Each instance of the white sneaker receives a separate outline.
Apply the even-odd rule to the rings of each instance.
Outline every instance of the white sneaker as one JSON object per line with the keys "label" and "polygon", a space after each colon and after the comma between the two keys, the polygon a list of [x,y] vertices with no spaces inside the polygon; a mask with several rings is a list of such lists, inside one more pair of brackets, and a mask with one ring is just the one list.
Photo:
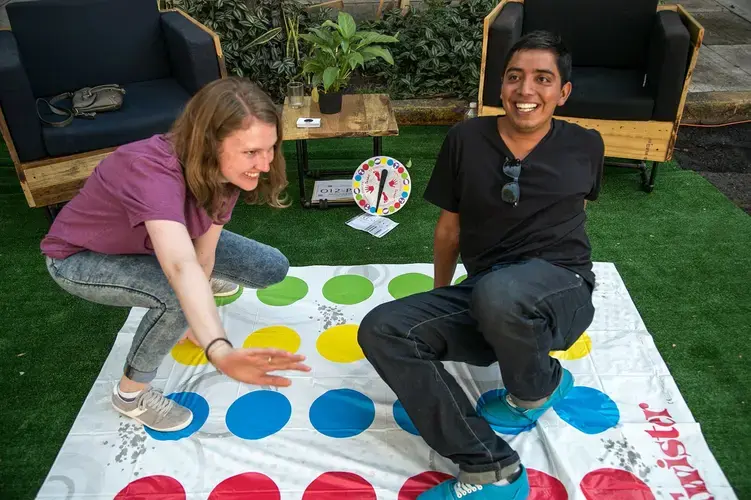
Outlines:
{"label": "white sneaker", "polygon": [[191,410],[163,396],[162,391],[149,387],[143,391],[131,401],[124,400],[115,388],[112,397],[112,406],[119,412],[156,431],[161,431],[165,432],[182,430],[192,423],[193,415]]}
{"label": "white sneaker", "polygon": [[210,283],[213,293],[215,297],[224,297],[231,296],[238,292],[239,288],[239,285],[232,283],[216,278],[211,278]]}

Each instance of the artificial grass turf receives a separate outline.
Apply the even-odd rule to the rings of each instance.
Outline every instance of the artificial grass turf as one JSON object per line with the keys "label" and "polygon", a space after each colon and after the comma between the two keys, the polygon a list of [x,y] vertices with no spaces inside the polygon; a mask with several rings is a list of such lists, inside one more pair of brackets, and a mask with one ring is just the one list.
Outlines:
{"label": "artificial grass turf", "polygon": [[[751,424],[749,418],[751,373],[748,369],[751,305],[747,294],[751,281],[751,219],[700,176],[668,165],[660,171],[655,192],[649,195],[639,190],[638,174],[629,170],[607,169],[601,199],[588,205],[589,227],[594,260],[614,262],[714,454],[740,498],[751,498]],[[33,498],[49,470],[128,312],[124,310],[90,304],[65,294],[48,278],[38,248],[48,226],[41,210],[28,209],[6,151],[0,151],[0,253],[3,278],[0,282],[0,314],[4,331],[0,339],[0,394],[4,431],[0,436],[0,499]],[[400,225],[381,240],[346,226],[345,221],[359,213],[356,207],[302,210],[297,202],[294,145],[286,145],[292,207],[283,210],[238,205],[228,229],[276,246],[288,256],[292,265],[431,262],[432,233],[438,210],[420,199],[447,127],[402,127],[400,136],[383,139],[384,152],[404,162],[411,158],[414,191],[406,207],[392,217]],[[372,144],[365,139],[344,139],[310,142],[311,166],[341,166],[350,175],[359,161],[370,157]]]}

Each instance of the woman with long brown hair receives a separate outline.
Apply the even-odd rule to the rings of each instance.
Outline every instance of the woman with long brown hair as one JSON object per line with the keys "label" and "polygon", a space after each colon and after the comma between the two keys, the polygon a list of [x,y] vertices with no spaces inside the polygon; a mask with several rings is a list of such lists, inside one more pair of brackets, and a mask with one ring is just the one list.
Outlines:
{"label": "woman with long brown hair", "polygon": [[113,388],[112,405],[118,411],[157,431],[177,431],[190,425],[193,413],[150,386],[163,359],[177,342],[187,338],[203,347],[210,362],[220,371],[234,379],[250,384],[287,386],[291,380],[268,373],[277,370],[310,370],[301,363],[305,357],[274,349],[236,349],[226,337],[213,296],[229,293],[239,285],[260,289],[284,280],[289,267],[288,259],[276,249],[223,229],[242,191],[249,203],[265,203],[275,207],[288,206],[282,195],[287,183],[282,148],[280,115],[271,99],[249,80],[231,77],[211,82],[194,95],[169,132],[121,146],[99,164],[78,194],[62,209],[40,246],[52,278],[65,291],[87,300],[105,305],[147,308],[136,332],[119,383]]}

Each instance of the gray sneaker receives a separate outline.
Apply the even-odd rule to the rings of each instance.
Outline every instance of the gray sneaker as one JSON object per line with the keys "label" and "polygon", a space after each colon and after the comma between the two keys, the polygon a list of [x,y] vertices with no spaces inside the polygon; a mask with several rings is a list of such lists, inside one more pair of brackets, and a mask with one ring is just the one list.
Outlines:
{"label": "gray sneaker", "polygon": [[162,391],[149,387],[132,401],[125,401],[115,390],[112,396],[113,407],[119,412],[156,431],[179,431],[190,425],[193,419],[191,410],[163,396]]}
{"label": "gray sneaker", "polygon": [[210,283],[213,293],[215,297],[225,297],[234,295],[240,289],[239,285],[232,283],[216,278],[211,278]]}

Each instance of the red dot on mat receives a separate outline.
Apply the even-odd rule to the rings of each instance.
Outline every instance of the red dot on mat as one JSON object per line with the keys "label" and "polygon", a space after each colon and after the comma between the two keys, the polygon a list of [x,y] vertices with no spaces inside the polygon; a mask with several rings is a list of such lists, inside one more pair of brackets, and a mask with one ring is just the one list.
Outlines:
{"label": "red dot on mat", "polygon": [[366,202],[364,199],[359,201],[360,205],[364,206]]}
{"label": "red dot on mat", "polygon": [[530,486],[530,491],[529,500],[568,500],[568,494],[563,484],[556,478],[544,472],[532,469],[527,469]]}
{"label": "red dot on mat", "polygon": [[161,500],[186,500],[186,494],[184,489],[180,482],[171,477],[162,475],[155,475],[141,478],[131,482],[116,495],[114,500],[148,500],[154,498],[158,498]]}
{"label": "red dot on mat", "polygon": [[363,164],[362,168],[365,170],[368,170],[369,168],[368,164]]}
{"label": "red dot on mat", "polygon": [[258,473],[243,473],[226,479],[221,482],[214,488],[207,500],[242,500],[250,498],[257,500],[280,500],[280,493],[278,488],[274,481],[265,475]]}
{"label": "red dot on mat", "polygon": [[321,475],[308,485],[303,495],[302,500],[378,500],[375,491],[371,484],[357,474],[346,472],[328,472]]}
{"label": "red dot on mat", "polygon": [[398,500],[416,500],[417,496],[421,494],[436,485],[454,477],[452,475],[437,471],[427,471],[411,477],[406,481],[400,490],[398,496]]}
{"label": "red dot on mat", "polygon": [[402,173],[404,172],[404,168],[402,167],[400,167],[397,169],[398,173]]}
{"label": "red dot on mat", "polygon": [[624,470],[608,468],[593,471],[584,476],[579,486],[587,500],[654,500],[655,497],[648,486],[632,473]]}
{"label": "red dot on mat", "polygon": [[396,209],[400,208],[401,204],[400,206],[400,203],[396,202],[394,205],[394,208],[398,208]]}

